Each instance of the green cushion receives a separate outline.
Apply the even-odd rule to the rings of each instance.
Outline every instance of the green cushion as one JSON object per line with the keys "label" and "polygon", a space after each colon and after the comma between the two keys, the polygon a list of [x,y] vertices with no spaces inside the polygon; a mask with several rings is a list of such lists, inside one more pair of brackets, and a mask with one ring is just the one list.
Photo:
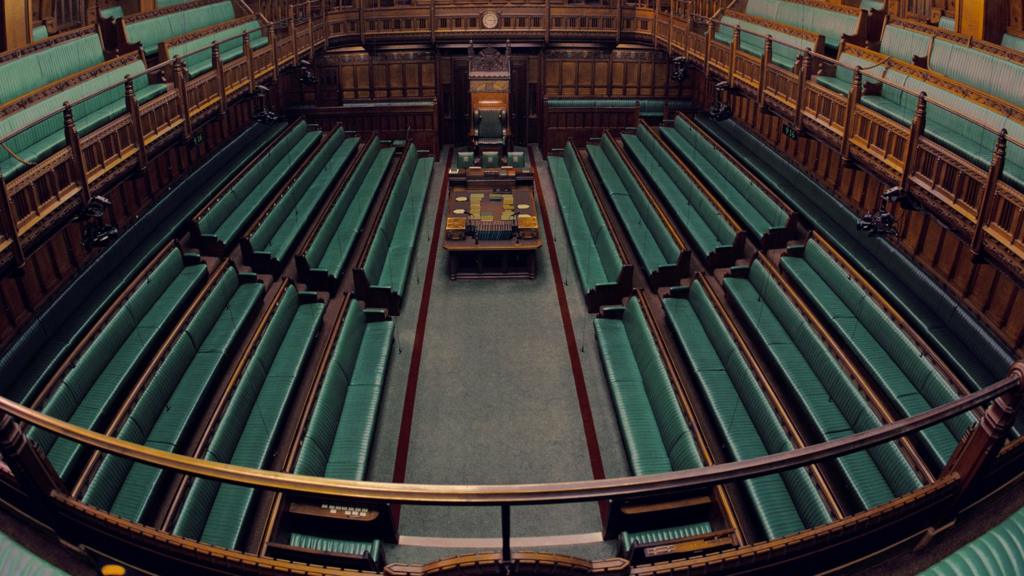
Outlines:
{"label": "green cushion", "polygon": [[235,13],[232,3],[228,1],[224,1],[131,22],[125,25],[128,41],[141,43],[144,51],[148,56],[155,55],[161,42],[203,28],[234,19]]}
{"label": "green cushion", "polygon": [[379,540],[365,541],[351,541],[296,533],[292,533],[289,538],[289,545],[299,547],[340,554],[348,554],[366,557],[375,562],[381,561],[381,549]]}
{"label": "green cushion", "polygon": [[854,35],[857,31],[860,16],[783,0],[747,0],[745,12],[750,15],[759,17],[822,34],[825,39],[826,46],[833,49],[837,49],[843,35]]}
{"label": "green cushion", "polygon": [[620,545],[623,551],[627,551],[638,545],[643,546],[671,542],[677,540],[706,534],[711,532],[711,525],[707,522],[699,522],[694,524],[637,532],[621,532],[619,538]]}
{"label": "green cushion", "polygon": [[913,64],[914,57],[927,57],[931,46],[932,35],[912,29],[903,27],[895,23],[887,23],[883,30],[879,52]]}
{"label": "green cushion", "polygon": [[806,49],[815,50],[816,43],[801,37],[795,36],[750,22],[744,21],[729,15],[724,15],[721,20],[722,25],[718,26],[715,35],[716,40],[731,45],[735,28],[741,28],[740,41],[740,47],[743,51],[762,58],[764,50],[765,37],[771,36],[775,41],[772,46],[772,62],[779,66],[792,70],[800,53]]}
{"label": "green cushion", "polygon": [[1015,576],[1024,572],[1024,509],[1019,509],[1002,522],[922,572],[920,576]]}
{"label": "green cushion", "polygon": [[252,49],[257,49],[268,44],[268,39],[262,35],[260,23],[257,19],[201,36],[190,41],[175,45],[169,49],[168,57],[182,56],[191,78],[196,77],[213,68],[212,53],[212,48],[202,49],[208,47],[213,43],[219,43],[220,57],[221,61],[225,63],[244,56],[244,48],[242,35],[248,33]]}
{"label": "green cushion", "polygon": [[20,57],[0,64],[0,76],[5,79],[0,87],[0,104],[14,100],[48,84],[96,65],[105,61],[99,34],[93,33],[59,43],[44,49],[28,53]]}

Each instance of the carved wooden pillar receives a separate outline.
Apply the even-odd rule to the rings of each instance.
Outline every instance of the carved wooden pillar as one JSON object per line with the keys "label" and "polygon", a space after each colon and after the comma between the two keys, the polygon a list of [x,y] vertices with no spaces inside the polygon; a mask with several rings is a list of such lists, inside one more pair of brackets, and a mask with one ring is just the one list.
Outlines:
{"label": "carved wooden pillar", "polygon": [[175,56],[173,64],[173,74],[176,87],[179,93],[179,97],[183,126],[183,136],[187,139],[192,138],[192,129],[190,113],[189,98],[187,87],[187,72],[184,64],[179,56]]}
{"label": "carved wooden pillar", "polygon": [[272,58],[273,62],[272,69],[272,78],[275,83],[277,82],[279,73],[279,62],[277,38],[275,27],[272,24],[269,28],[269,38],[272,49]]}
{"label": "carved wooden pillar", "polygon": [[734,74],[737,58],[737,53],[739,48],[740,38],[740,29],[738,26],[733,28],[732,40],[730,54],[728,76],[728,85],[731,91],[734,85]]}
{"label": "carved wooden pillar", "polygon": [[1002,175],[1006,152],[1007,141],[1006,143],[1007,132],[1004,128],[999,134],[992,158],[987,178],[977,212],[977,217],[971,245],[972,251],[975,255],[980,255],[983,248],[984,229],[990,218],[991,207],[997,190],[998,183]]}
{"label": "carved wooden pillar", "polygon": [[656,51],[658,48],[658,31],[660,16],[660,10],[661,0],[655,0],[653,23],[653,29],[652,27],[653,35],[653,47]]}
{"label": "carved wooden pillar", "polygon": [[703,81],[703,94],[704,104],[706,104],[709,98],[710,86],[711,85],[710,78],[711,74],[710,67],[710,54],[715,26],[720,25],[713,21],[707,22],[705,37],[705,49],[703,61],[704,66]]}
{"label": "carved wooden pillar", "polygon": [[144,134],[144,130],[141,123],[141,115],[137,99],[135,93],[133,80],[130,76],[126,76],[125,83],[125,96],[126,108],[129,114],[132,126],[132,132],[137,150],[136,155],[136,159],[138,170],[142,173],[147,172],[148,162]]}
{"label": "carved wooden pillar", "polygon": [[845,122],[840,154],[841,158],[844,162],[849,162],[850,158],[849,151],[849,144],[854,117],[854,112],[857,102],[859,102],[860,94],[862,88],[863,76],[861,67],[857,66],[854,72],[850,93],[848,99]]}
{"label": "carved wooden pillar", "polygon": [[616,0],[616,14],[615,19],[616,39],[616,43],[621,42],[621,35],[623,4],[624,0]]}
{"label": "carved wooden pillar", "polygon": [[219,113],[223,115],[226,111],[227,102],[226,87],[226,82],[219,44],[214,44],[212,48],[212,57],[214,68],[216,72],[218,80],[217,84],[218,90],[219,106],[218,104]]}
{"label": "carved wooden pillar", "polygon": [[25,254],[18,231],[17,220],[14,210],[14,206],[8,189],[4,180],[0,176],[0,192],[3,196],[2,217],[2,223],[5,235],[10,239],[13,252],[13,257],[15,265],[19,268],[23,266],[26,258]]}
{"label": "carved wooden pillar", "polygon": [[29,0],[4,0],[0,5],[2,11],[3,32],[6,42],[6,50],[12,50],[26,46],[31,43],[31,30],[32,22],[31,5]]}
{"label": "carved wooden pillar", "polygon": [[69,102],[65,102],[63,108],[64,128],[66,140],[68,146],[75,166],[75,174],[79,181],[80,189],[79,193],[81,204],[84,208],[90,202],[91,196],[84,156],[82,152],[80,139],[74,121],[72,108]]}
{"label": "carved wooden pillar", "polygon": [[312,65],[312,62],[316,44],[314,34],[312,12],[312,0],[308,0],[307,3],[306,15],[307,19],[307,28],[309,40],[309,58]]}
{"label": "carved wooden pillar", "polygon": [[289,23],[292,48],[292,62],[293,66],[298,66],[299,52],[297,37],[296,5],[290,5],[290,18]]}
{"label": "carved wooden pillar", "polygon": [[802,111],[805,99],[806,85],[808,75],[808,69],[811,65],[812,57],[810,49],[806,49],[803,53],[798,56],[795,68],[798,74],[798,83],[794,116],[794,128],[798,135],[802,129],[803,118]]}
{"label": "carved wooden pillar", "polygon": [[246,31],[243,36],[243,50],[246,60],[248,72],[248,93],[253,94],[255,90],[256,78],[256,72],[254,64],[253,55],[250,37],[250,33]]}
{"label": "carved wooden pillar", "polygon": [[7,413],[0,416],[0,453],[10,468],[20,487],[31,496],[29,501],[33,506],[48,502],[52,491],[66,493],[66,489],[62,481],[44,455],[34,443],[30,442],[19,423]]}
{"label": "carved wooden pillar", "polygon": [[927,97],[925,92],[920,92],[914,117],[912,122],[910,135],[907,145],[907,151],[904,157],[904,165],[899,187],[905,192],[909,189],[909,181],[914,169],[916,162],[916,151],[920,137],[924,131],[926,119]]}
{"label": "carved wooden pillar", "polygon": [[773,41],[770,34],[765,39],[762,57],[759,83],[758,90],[758,107],[763,110],[765,106],[765,92],[768,76],[768,67],[772,57],[772,51]]}

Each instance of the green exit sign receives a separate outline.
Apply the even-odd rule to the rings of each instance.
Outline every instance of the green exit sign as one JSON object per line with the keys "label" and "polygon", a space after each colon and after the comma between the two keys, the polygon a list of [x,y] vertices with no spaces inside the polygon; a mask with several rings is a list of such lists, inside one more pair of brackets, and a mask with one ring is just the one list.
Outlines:
{"label": "green exit sign", "polygon": [[788,124],[784,124],[782,128],[783,133],[789,138],[795,140],[799,137],[796,130],[793,126]]}

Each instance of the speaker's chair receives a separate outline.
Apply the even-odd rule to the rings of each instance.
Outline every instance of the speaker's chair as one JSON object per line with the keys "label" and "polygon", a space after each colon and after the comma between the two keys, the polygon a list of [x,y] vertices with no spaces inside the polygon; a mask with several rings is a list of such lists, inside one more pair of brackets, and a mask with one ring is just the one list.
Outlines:
{"label": "speaker's chair", "polygon": [[505,127],[505,111],[496,109],[490,110],[479,110],[475,112],[473,136],[476,145],[480,150],[487,149],[496,150],[502,153],[507,143],[508,131]]}

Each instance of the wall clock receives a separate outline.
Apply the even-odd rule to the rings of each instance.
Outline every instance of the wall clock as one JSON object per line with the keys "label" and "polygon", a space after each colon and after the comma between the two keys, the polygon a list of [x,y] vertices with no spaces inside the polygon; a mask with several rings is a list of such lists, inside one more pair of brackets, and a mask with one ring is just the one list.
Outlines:
{"label": "wall clock", "polygon": [[484,28],[489,29],[493,29],[497,27],[499,19],[498,14],[492,10],[488,10],[483,12],[481,16],[481,22]]}

